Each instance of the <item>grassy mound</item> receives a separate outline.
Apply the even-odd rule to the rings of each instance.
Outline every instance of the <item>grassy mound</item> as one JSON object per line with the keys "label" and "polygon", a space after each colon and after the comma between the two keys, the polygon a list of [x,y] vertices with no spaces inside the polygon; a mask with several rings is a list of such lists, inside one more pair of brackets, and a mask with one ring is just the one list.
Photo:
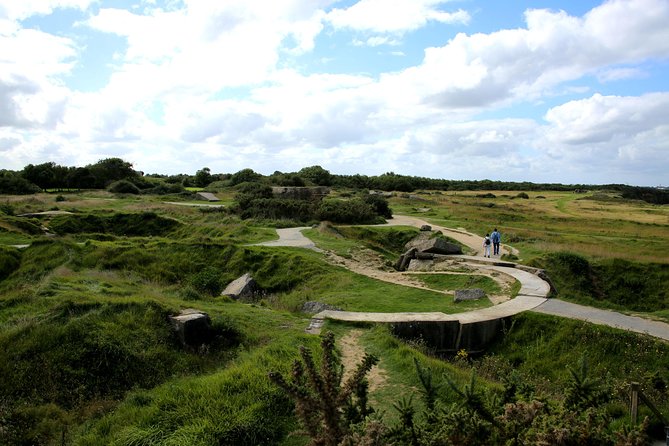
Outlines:
{"label": "grassy mound", "polygon": [[63,215],[55,217],[50,224],[50,229],[58,234],[106,233],[121,236],[158,236],[166,234],[180,226],[179,222],[173,219],[162,217],[153,212],[144,212],[140,213],[115,213],[111,215],[98,215],[94,214],[76,215]]}
{"label": "grassy mound", "polygon": [[619,259],[608,259],[591,262],[582,256],[568,252],[548,253],[533,261],[533,265],[546,269],[555,284],[559,297],[590,305],[601,306],[609,308],[648,312],[661,311],[669,306],[669,296],[666,285],[669,281],[669,270],[665,264],[635,262]]}

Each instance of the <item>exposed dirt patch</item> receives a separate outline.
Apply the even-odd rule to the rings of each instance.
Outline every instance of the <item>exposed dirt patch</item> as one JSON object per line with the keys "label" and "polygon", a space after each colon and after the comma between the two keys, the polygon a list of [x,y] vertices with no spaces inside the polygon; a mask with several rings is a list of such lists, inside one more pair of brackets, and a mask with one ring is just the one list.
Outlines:
{"label": "exposed dirt patch", "polygon": [[[363,333],[363,330],[355,329],[350,331],[343,337],[339,339],[339,346],[342,356],[342,363],[344,367],[344,371],[343,382],[345,382],[363,360],[365,352],[360,344],[359,339]],[[367,375],[367,379],[369,383],[369,391],[371,392],[384,386],[388,380],[386,371],[378,364],[371,369]]]}

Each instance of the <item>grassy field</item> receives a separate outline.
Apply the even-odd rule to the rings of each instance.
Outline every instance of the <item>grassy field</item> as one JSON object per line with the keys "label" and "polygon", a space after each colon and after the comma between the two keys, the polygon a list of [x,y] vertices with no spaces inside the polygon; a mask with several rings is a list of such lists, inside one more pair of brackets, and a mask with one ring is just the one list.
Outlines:
{"label": "grassy field", "polygon": [[[101,445],[106,444],[307,444],[304,437],[287,435],[297,427],[289,398],[265,377],[271,369],[288,373],[300,344],[317,350],[318,338],[304,333],[310,318],[299,310],[305,301],[317,301],[354,311],[438,311],[453,313],[488,306],[489,302],[453,303],[452,295],[379,281],[330,264],[322,253],[294,248],[273,248],[248,245],[276,238],[275,229],[264,223],[240,220],[225,209],[233,202],[234,190],[217,191],[225,207],[211,209],[165,203],[192,201],[176,196],[117,196],[104,192],[65,193],[58,201],[55,194],[1,197],[0,236],[1,245],[32,244],[27,249],[0,247],[0,443]],[[467,230],[481,235],[497,226],[505,242],[520,250],[521,260],[547,269],[558,289],[558,297],[598,306],[669,320],[669,207],[624,200],[611,195],[531,192],[528,199],[518,198],[518,191],[454,192],[424,192],[390,199],[394,213],[418,216],[434,224]],[[537,315],[522,315],[486,356],[478,358],[437,358],[421,343],[408,344],[395,339],[384,326],[327,323],[340,340],[354,335],[359,347],[378,356],[380,383],[371,394],[372,403],[390,423],[400,420],[392,404],[415,393],[419,386],[414,358],[432,369],[446,401],[456,398],[444,381],[444,374],[463,385],[475,369],[483,388],[499,393],[506,376],[517,372],[535,392],[549,399],[559,399],[570,367],[586,354],[597,376],[606,376],[616,397],[609,410],[619,424],[626,418],[625,394],[629,380],[639,380],[664,413],[669,413],[669,353],[666,344],[617,330]],[[325,227],[304,231],[318,246],[351,260],[363,249],[378,256],[387,271],[418,229],[405,227]],[[187,307],[208,312],[216,336],[210,344],[195,350],[180,346],[171,330],[167,317]],[[500,287],[489,278],[471,275],[415,274],[412,279],[438,291],[474,287],[496,294]],[[242,303],[218,296],[224,284],[249,271],[265,292]],[[74,215],[28,219],[16,215],[53,210],[71,211]],[[56,235],[46,235],[41,226],[60,230]],[[94,232],[83,223],[102,223]],[[126,233],[138,221],[136,234]]]}
{"label": "grassy field", "polygon": [[[619,199],[607,194],[577,194],[566,192],[531,192],[528,199],[517,198],[517,192],[501,191],[437,192],[415,194],[416,199],[398,197],[393,199],[391,205],[395,213],[414,215],[446,227],[461,227],[482,235],[496,227],[502,232],[502,242],[511,244],[521,251],[521,257],[527,260],[550,251],[571,251],[595,258],[620,258],[633,261],[666,263],[669,259],[669,207],[636,201]],[[491,193],[496,198],[481,198]]]}

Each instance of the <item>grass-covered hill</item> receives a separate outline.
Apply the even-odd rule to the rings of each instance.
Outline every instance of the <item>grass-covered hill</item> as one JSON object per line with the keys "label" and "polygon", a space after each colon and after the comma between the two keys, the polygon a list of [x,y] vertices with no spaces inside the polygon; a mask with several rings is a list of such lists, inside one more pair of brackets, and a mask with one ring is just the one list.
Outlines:
{"label": "grass-covered hill", "polygon": [[[457,306],[442,293],[401,286],[356,274],[330,262],[325,254],[304,249],[252,246],[277,237],[273,228],[292,224],[291,220],[243,219],[233,211],[239,190],[230,187],[219,192],[224,208],[180,206],[171,202],[194,203],[187,196],[119,195],[99,191],[0,197],[0,415],[0,444],[23,445],[170,445],[307,445],[305,435],[288,435],[299,428],[292,397],[267,378],[271,370],[289,376],[300,345],[308,346],[320,359],[319,337],[304,333],[310,318],[299,310],[305,301],[318,301],[346,309],[366,311],[463,311],[475,307]],[[616,330],[534,314],[518,316],[487,354],[481,357],[436,358],[421,341],[407,344],[391,336],[384,326],[327,325],[341,344],[343,361],[353,348],[375,354],[379,360],[368,399],[389,428],[396,427],[395,444],[405,444],[407,408],[415,407],[415,424],[425,445],[433,434],[422,412],[427,405],[419,390],[424,388],[414,360],[431,371],[441,404],[432,426],[449,426],[461,419],[458,410],[472,410],[467,419],[483,416],[457,392],[471,384],[472,371],[476,372],[476,395],[494,417],[503,415],[501,402],[543,401],[533,432],[543,432],[540,424],[574,416],[574,427],[584,423],[586,411],[566,405],[565,388],[573,385],[572,371],[585,354],[593,377],[602,377],[592,388],[608,391],[593,414],[602,430],[600,438],[610,438],[626,425],[629,381],[637,380],[663,413],[669,414],[669,354],[666,343]],[[667,294],[668,208],[637,201],[568,192],[505,192],[425,191],[388,198],[393,212],[418,216],[432,223],[482,234],[498,226],[504,241],[519,249],[517,260],[545,268],[555,283],[558,297],[669,320]],[[325,225],[307,231],[320,247],[345,258],[355,258],[362,248],[387,269],[418,229]],[[172,328],[168,317],[187,307],[207,312],[212,322],[210,343],[184,348]],[[225,284],[249,271],[264,291],[240,302],[219,295]],[[477,426],[492,439],[506,436],[483,417]],[[330,198],[344,203],[359,196],[357,191],[334,189]],[[434,289],[453,287],[454,279],[423,277]],[[57,210],[70,214],[19,217],[23,214]],[[456,285],[496,286],[464,278]],[[466,424],[460,435],[476,427]]]}

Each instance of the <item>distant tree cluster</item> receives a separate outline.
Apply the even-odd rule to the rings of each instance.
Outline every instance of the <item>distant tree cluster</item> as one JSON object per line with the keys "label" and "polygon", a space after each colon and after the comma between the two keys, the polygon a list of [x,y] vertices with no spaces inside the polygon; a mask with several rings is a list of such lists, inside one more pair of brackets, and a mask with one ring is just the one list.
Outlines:
{"label": "distant tree cluster", "polygon": [[386,199],[382,197],[366,194],[346,199],[327,198],[322,200],[317,198],[311,199],[293,199],[274,196],[270,186],[260,181],[240,183],[237,187],[236,206],[232,209],[244,219],[289,220],[304,223],[327,220],[334,223],[353,224],[376,223],[392,216],[392,212]]}
{"label": "distant tree cluster", "polygon": [[452,180],[403,175],[389,172],[376,176],[358,175],[335,175],[318,165],[305,167],[296,172],[275,172],[267,177],[248,168],[232,173],[212,173],[210,167],[203,167],[193,175],[183,174],[173,175],[151,174],[146,176],[134,170],[132,164],[118,158],[108,158],[84,167],[66,167],[50,162],[37,165],[28,164],[22,171],[15,172],[4,170],[0,171],[0,194],[30,194],[43,190],[86,189],[104,189],[119,181],[129,181],[136,189],[125,183],[115,184],[113,190],[124,193],[153,193],[158,194],[183,192],[186,187],[198,187],[213,191],[223,188],[251,182],[259,182],[271,186],[293,187],[318,186],[364,190],[411,192],[418,190],[460,191],[465,190],[538,191],[542,190],[563,191],[605,190],[619,193],[624,198],[641,200],[656,204],[669,204],[669,191],[660,189],[619,184],[597,185],[493,181],[489,180]]}

